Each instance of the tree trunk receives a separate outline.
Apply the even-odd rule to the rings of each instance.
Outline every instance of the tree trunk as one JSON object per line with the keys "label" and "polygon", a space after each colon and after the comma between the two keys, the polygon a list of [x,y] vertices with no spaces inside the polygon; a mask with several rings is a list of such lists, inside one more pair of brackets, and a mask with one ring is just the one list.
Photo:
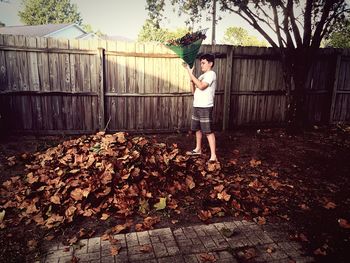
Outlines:
{"label": "tree trunk", "polygon": [[307,116],[306,101],[306,93],[309,83],[308,79],[310,72],[315,52],[309,48],[298,48],[296,49],[284,49],[281,53],[284,78],[286,89],[287,106],[286,115],[286,128],[288,133],[293,134],[302,132],[306,125],[308,120]]}

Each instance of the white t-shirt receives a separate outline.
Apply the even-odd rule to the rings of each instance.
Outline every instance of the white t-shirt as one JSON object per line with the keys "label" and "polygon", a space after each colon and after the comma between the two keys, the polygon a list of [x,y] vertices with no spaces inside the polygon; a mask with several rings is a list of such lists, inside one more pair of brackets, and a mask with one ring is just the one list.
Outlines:
{"label": "white t-shirt", "polygon": [[202,74],[198,79],[201,81],[208,83],[208,87],[206,89],[202,90],[196,87],[194,94],[194,98],[193,105],[195,107],[213,107],[214,105],[214,100],[216,85],[216,74],[214,71],[210,70]]}

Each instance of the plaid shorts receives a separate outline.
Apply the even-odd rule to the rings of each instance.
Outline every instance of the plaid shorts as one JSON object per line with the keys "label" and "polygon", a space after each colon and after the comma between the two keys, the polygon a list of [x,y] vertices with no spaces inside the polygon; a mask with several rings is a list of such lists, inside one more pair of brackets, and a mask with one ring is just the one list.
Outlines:
{"label": "plaid shorts", "polygon": [[191,129],[192,131],[196,131],[201,130],[203,133],[208,134],[212,133],[212,117],[213,107],[203,108],[197,107],[193,107],[193,110],[191,122]]}

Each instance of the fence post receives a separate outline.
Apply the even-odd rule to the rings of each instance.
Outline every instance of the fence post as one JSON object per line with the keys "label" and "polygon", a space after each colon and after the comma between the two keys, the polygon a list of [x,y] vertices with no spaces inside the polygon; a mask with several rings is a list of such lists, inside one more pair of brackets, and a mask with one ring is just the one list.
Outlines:
{"label": "fence post", "polygon": [[340,69],[341,62],[342,52],[336,52],[336,66],[334,76],[334,81],[332,89],[331,105],[329,115],[329,124],[333,124],[333,118],[335,107],[336,98],[337,94],[339,77]]}
{"label": "fence post", "polygon": [[99,104],[98,113],[99,127],[100,131],[104,130],[105,128],[105,99],[104,101],[105,93],[105,49],[103,48],[98,48],[99,62]]}
{"label": "fence post", "polygon": [[227,130],[229,126],[230,116],[231,96],[232,77],[233,57],[233,46],[227,46],[227,63],[225,81],[224,92],[223,119],[223,123],[222,130],[225,131]]}

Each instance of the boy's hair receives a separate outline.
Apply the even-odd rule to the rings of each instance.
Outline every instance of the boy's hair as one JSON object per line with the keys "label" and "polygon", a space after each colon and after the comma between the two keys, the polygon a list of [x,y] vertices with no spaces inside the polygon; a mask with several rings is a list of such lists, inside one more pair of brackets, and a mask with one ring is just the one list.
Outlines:
{"label": "boy's hair", "polygon": [[212,62],[212,66],[213,68],[215,63],[215,59],[214,55],[207,53],[205,54],[204,54],[200,56],[200,60],[207,60],[208,62]]}

